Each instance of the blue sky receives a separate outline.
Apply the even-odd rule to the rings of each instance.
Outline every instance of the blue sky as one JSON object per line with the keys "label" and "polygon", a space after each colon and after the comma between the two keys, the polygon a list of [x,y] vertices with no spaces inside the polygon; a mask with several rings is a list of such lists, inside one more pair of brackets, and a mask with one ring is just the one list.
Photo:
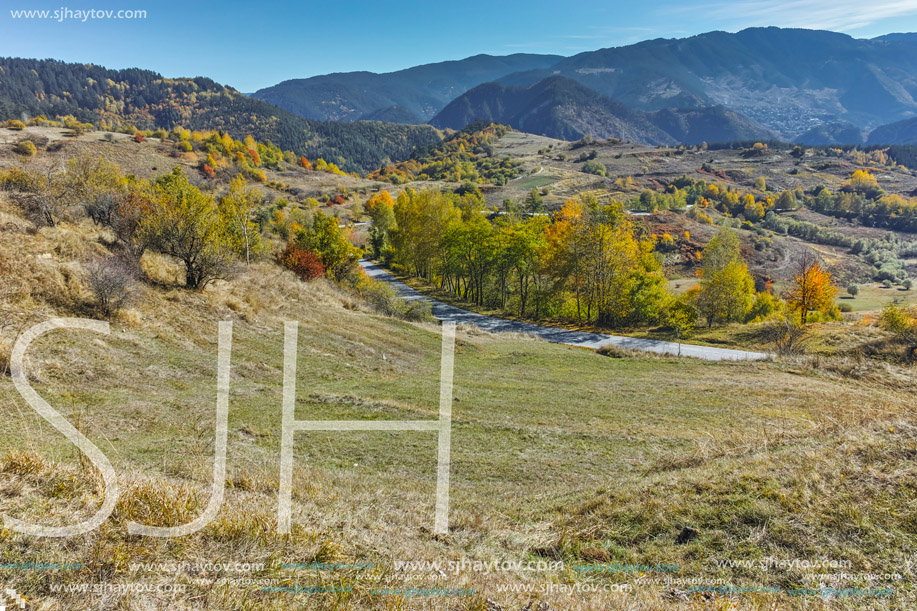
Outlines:
{"label": "blue sky", "polygon": [[[425,63],[461,58],[476,54],[547,53],[566,55],[660,37],[683,37],[716,29],[730,31],[762,25],[834,30],[865,38],[891,32],[917,31],[917,0],[700,0],[625,2],[582,0],[576,2],[503,0],[413,1],[279,1],[255,3],[238,1],[110,0],[0,0],[0,55],[59,59],[98,64],[113,68],[139,67],[155,70],[167,76],[206,76],[248,92],[291,78],[351,70],[390,71]],[[11,10],[58,9],[146,10],[147,18],[138,20],[92,19],[87,20],[13,19]]]}

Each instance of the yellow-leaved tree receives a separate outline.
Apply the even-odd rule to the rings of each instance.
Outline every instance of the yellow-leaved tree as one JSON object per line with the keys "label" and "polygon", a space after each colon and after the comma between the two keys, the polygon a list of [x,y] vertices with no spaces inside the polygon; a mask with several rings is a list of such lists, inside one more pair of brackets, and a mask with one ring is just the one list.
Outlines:
{"label": "yellow-leaved tree", "polygon": [[145,247],[176,258],[184,264],[186,277],[185,286],[194,289],[202,288],[214,280],[225,278],[231,273],[233,253],[227,238],[227,228],[211,195],[202,192],[190,182],[179,166],[171,172],[157,179],[153,185],[150,209],[140,222],[135,238]]}

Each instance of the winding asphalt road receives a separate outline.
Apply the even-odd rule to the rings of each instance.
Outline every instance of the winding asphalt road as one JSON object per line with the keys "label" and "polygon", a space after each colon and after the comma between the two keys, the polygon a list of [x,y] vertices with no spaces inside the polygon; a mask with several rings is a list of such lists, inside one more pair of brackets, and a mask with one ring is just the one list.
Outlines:
{"label": "winding asphalt road", "polygon": [[647,339],[578,331],[492,317],[461,309],[430,298],[403,283],[382,268],[368,261],[361,261],[361,265],[369,276],[387,283],[406,300],[422,300],[431,303],[433,316],[439,320],[472,325],[490,332],[514,332],[534,335],[550,342],[595,349],[607,345],[612,345],[627,349],[677,355],[714,361],[725,360],[755,360],[765,358],[769,355],[763,353],[687,344]]}

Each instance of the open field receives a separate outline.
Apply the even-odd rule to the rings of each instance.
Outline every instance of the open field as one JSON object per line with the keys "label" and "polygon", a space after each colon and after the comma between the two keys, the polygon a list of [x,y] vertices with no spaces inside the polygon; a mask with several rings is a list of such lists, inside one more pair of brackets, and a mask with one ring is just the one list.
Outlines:
{"label": "open field", "polygon": [[[608,359],[588,351],[527,340],[460,332],[457,346],[453,435],[451,533],[445,539],[431,534],[436,439],[425,433],[310,433],[297,436],[293,538],[274,535],[280,420],[281,320],[300,319],[298,419],[435,419],[438,387],[438,331],[346,309],[333,290],[274,278],[268,287],[255,269],[243,289],[225,287],[197,296],[163,295],[130,315],[143,323],[114,325],[110,338],[69,332],[36,344],[31,362],[39,392],[95,440],[112,460],[126,485],[116,516],[96,533],[63,544],[4,532],[5,557],[21,562],[84,562],[86,570],[37,574],[5,571],[15,588],[52,605],[48,584],[97,582],[100,569],[111,583],[135,581],[130,564],[145,561],[265,563],[257,578],[278,579],[282,585],[344,584],[355,589],[349,596],[263,593],[256,588],[194,587],[192,574],[169,575],[170,582],[189,584],[190,594],[174,608],[194,608],[193,598],[210,608],[402,608],[483,608],[485,596],[516,609],[534,597],[558,608],[663,607],[666,588],[639,586],[629,596],[522,596],[498,592],[501,585],[532,582],[528,574],[423,576],[413,585],[472,588],[480,593],[468,601],[413,603],[368,595],[368,585],[393,577],[393,560],[563,560],[568,568],[536,579],[560,584],[634,582],[629,574],[584,579],[569,567],[598,561],[679,566],[678,577],[723,578],[728,584],[815,587],[820,580],[797,570],[760,571],[717,567],[716,561],[825,557],[852,561],[852,572],[900,572],[914,549],[915,516],[906,499],[913,498],[913,379],[907,374],[855,379],[811,363],[713,364],[665,358]],[[4,513],[46,524],[70,522],[97,501],[99,490],[71,447],[29,411],[3,381]],[[212,456],[215,321],[235,320],[227,502],[217,520],[198,535],[159,543],[124,537],[127,518],[174,526],[197,514],[206,496]],[[316,560],[374,562],[373,575],[296,572],[276,565]],[[898,594],[872,608],[906,608],[912,575],[892,584]],[[674,544],[684,526],[701,533],[690,544]],[[734,597],[742,608],[756,608],[756,596]],[[140,600],[109,600],[113,608],[133,608]],[[827,604],[788,596],[783,604]],[[853,599],[832,602],[832,607],[863,604]],[[264,299],[257,313],[247,302]],[[689,597],[703,607],[713,601]]]}

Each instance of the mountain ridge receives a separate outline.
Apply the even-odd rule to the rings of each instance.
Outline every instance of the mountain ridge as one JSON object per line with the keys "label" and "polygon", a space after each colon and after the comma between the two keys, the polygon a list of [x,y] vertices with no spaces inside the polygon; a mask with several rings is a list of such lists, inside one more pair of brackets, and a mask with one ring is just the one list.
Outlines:
{"label": "mountain ridge", "polygon": [[60,61],[0,57],[0,118],[10,119],[22,116],[74,116],[82,121],[147,129],[170,128],[179,125],[194,130],[222,129],[239,140],[249,134],[262,141],[269,140],[280,147],[311,158],[321,157],[347,167],[349,171],[375,169],[386,159],[407,159],[416,147],[435,145],[441,138],[432,127],[404,125],[367,121],[348,123],[321,122],[304,119],[266,102],[252,98],[208,78],[166,78],[154,71],[138,69],[114,70],[91,64],[68,63]]}
{"label": "mountain ridge", "polygon": [[618,101],[598,94],[575,81],[562,76],[552,76],[529,87],[507,87],[499,83],[487,83],[470,90],[452,102],[430,122],[436,127],[458,129],[478,119],[505,124],[519,130],[566,140],[574,140],[589,135],[600,138],[615,138],[656,145],[699,144],[704,141],[717,142],[756,139],[768,140],[774,137],[774,133],[723,107],[665,109],[649,112],[635,110]]}
{"label": "mountain ridge", "polygon": [[561,56],[518,53],[504,56],[480,54],[463,59],[424,64],[387,73],[377,73],[365,71],[341,72],[315,76],[303,79],[291,79],[257,91],[252,95],[306,118],[321,120],[351,121],[394,106],[402,108],[426,121],[451,100],[477,85],[533,66],[546,67],[560,60]]}
{"label": "mountain ridge", "polygon": [[[336,112],[335,119],[352,120],[397,104],[428,121],[458,97],[486,82],[529,87],[554,75],[563,76],[635,110],[646,111],[721,106],[769,129],[788,141],[823,123],[849,122],[866,131],[917,114],[917,34],[899,33],[861,40],[842,33],[794,28],[758,27],[735,32],[714,31],[683,38],[659,38],[628,45],[583,52],[551,63],[548,56],[522,56],[539,60],[520,62],[520,69],[500,75],[477,73],[478,83],[466,72],[459,83],[452,71],[458,66],[482,55],[451,63],[428,64],[385,75],[362,72],[312,77],[296,103],[271,100],[295,113],[311,117],[318,100]],[[398,95],[409,98],[409,105],[392,99],[391,84],[384,84],[390,76],[432,69],[439,77],[436,96],[417,91],[417,81]],[[364,88],[357,92],[347,79],[359,81]],[[495,56],[482,56],[493,62],[501,61]],[[265,98],[264,90],[255,95]]]}

